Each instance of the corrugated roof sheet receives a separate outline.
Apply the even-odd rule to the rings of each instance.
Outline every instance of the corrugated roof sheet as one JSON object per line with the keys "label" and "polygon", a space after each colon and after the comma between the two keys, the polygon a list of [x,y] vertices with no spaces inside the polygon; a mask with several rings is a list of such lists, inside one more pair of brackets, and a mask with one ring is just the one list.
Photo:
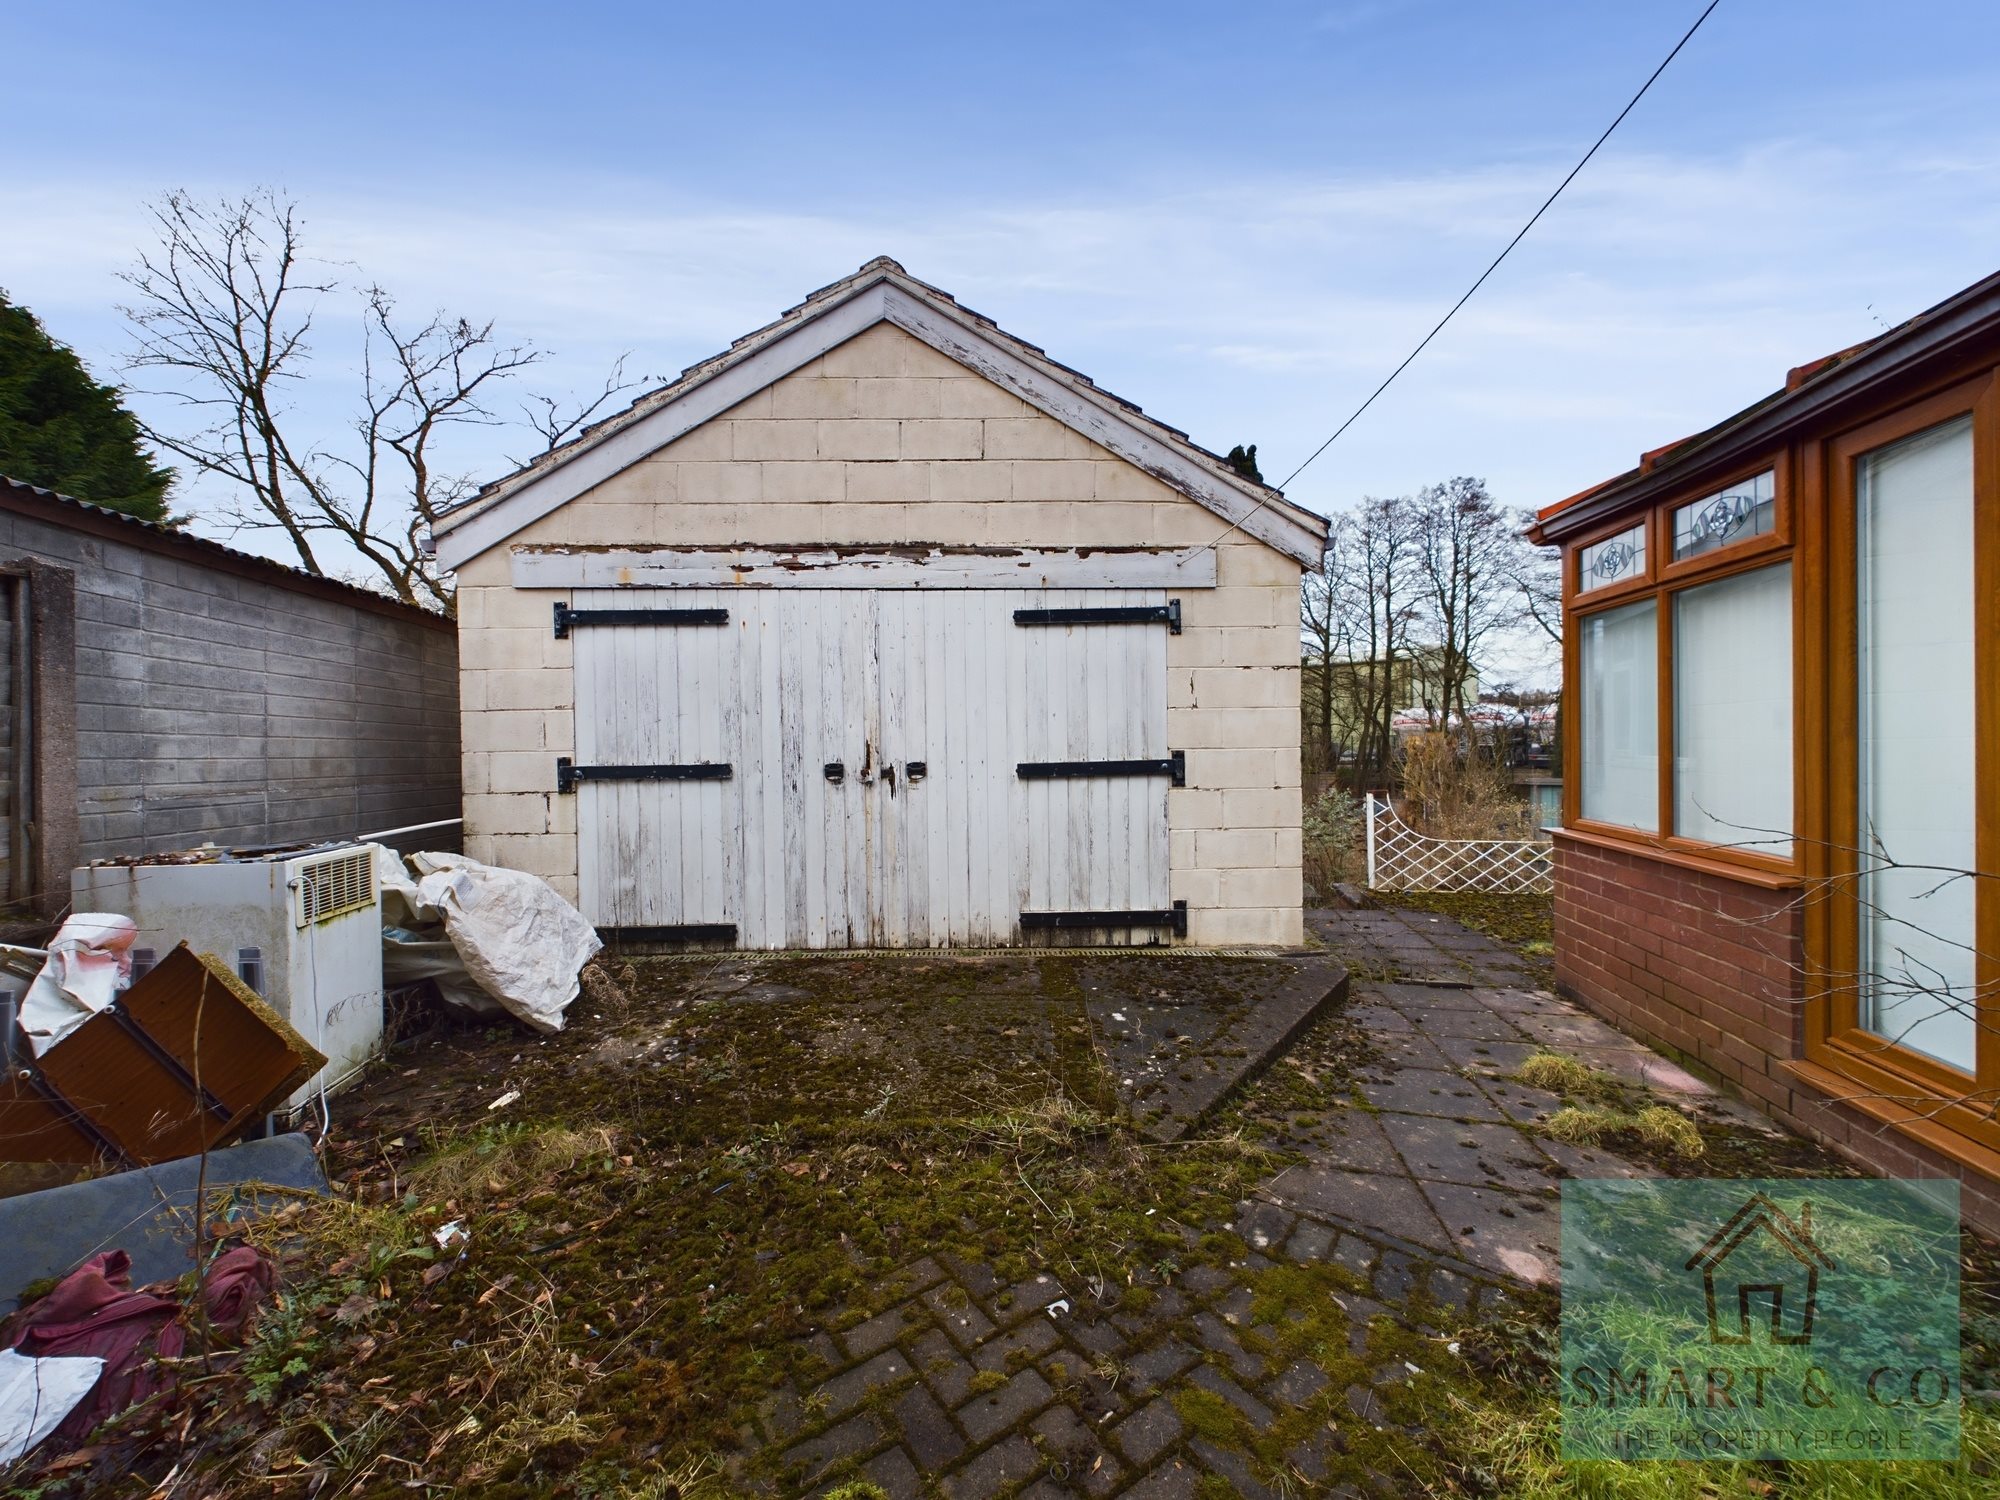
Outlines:
{"label": "corrugated roof sheet", "polygon": [[386,593],[335,578],[312,573],[177,528],[164,525],[0,474],[0,486],[17,495],[31,495],[53,507],[66,508],[96,519],[114,522],[133,531],[135,543],[161,549],[189,551],[228,561],[233,568],[255,568],[277,586],[313,591],[335,590],[354,596],[357,603],[384,606],[433,622],[447,618],[440,613],[401,601]]}

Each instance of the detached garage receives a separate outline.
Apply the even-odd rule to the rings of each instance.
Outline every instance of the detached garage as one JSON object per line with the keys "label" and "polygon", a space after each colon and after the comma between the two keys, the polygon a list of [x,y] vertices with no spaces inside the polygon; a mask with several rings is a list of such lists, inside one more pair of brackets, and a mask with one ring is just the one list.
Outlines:
{"label": "detached garage", "polygon": [[437,556],[458,578],[467,852],[547,877],[611,937],[763,949],[1153,942],[1290,945],[1302,939],[1297,596],[1302,567],[1317,563],[1326,523],[881,258],[479,496],[438,526]]}

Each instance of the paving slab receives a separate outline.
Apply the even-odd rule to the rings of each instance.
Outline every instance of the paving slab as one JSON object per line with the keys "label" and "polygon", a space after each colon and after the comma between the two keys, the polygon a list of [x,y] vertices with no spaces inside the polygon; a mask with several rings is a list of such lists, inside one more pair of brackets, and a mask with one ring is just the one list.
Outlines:
{"label": "paving slab", "polygon": [[1421,1190],[1449,1232],[1450,1249],[1472,1264],[1532,1285],[1555,1285],[1560,1267],[1559,1216],[1555,1203],[1499,1189],[1426,1181]]}
{"label": "paving slab", "polygon": [[1451,1241],[1419,1185],[1407,1175],[1372,1174],[1315,1166],[1296,1166],[1279,1173],[1265,1189],[1277,1201],[1302,1212],[1323,1214],[1347,1223],[1372,1227],[1404,1240],[1439,1249],[1451,1249]]}
{"label": "paving slab", "polygon": [[[1623,1177],[1653,1170],[1611,1151],[1552,1141],[1534,1127],[1564,1101],[1509,1077],[1536,1050],[1562,1050],[1719,1118],[1723,1101],[1676,1067],[1522,979],[1502,948],[1445,920],[1381,913],[1352,913],[1364,942],[1334,941],[1339,915],[1316,919],[1340,960],[1066,958],[1083,980],[1091,1037],[1120,1071],[1122,1101],[1154,1136],[1184,1135],[1308,1024],[1338,1004],[1341,1019],[1313,1032],[1253,1117],[1296,1162],[1273,1174],[1224,1221],[1183,1227],[1191,1253],[1209,1230],[1232,1229],[1248,1250],[1151,1273],[1144,1302],[1099,1306],[1075,1269],[1010,1265],[1004,1281],[989,1266],[942,1256],[914,1258],[837,1340],[821,1332],[807,1342],[830,1366],[811,1397],[789,1388],[763,1403],[758,1427],[784,1454],[792,1495],[859,1473],[896,1500],[926,1495],[952,1500],[1191,1500],[1214,1493],[1265,1496],[1271,1476],[1214,1432],[1191,1429],[1177,1402],[1204,1390],[1262,1429],[1280,1412],[1345,1394],[1335,1421],[1289,1454],[1309,1494],[1338,1459],[1341,1429],[1390,1422],[1385,1394],[1407,1374],[1394,1360],[1349,1384],[1316,1358],[1281,1354],[1257,1324],[1260,1273],[1279,1262],[1342,1268],[1334,1298],[1347,1316],[1344,1354],[1368,1361],[1372,1327],[1385,1320],[1426,1333],[1499,1315],[1529,1286],[1550,1285],[1559,1273],[1559,1185],[1565,1177]],[[1371,962],[1404,977],[1328,991],[1330,975]],[[1247,1027],[1229,990],[1282,1001],[1259,1027]],[[1398,1494],[1393,1476],[1376,1476],[1351,1496]],[[1046,1309],[1065,1297],[1076,1307],[1053,1319]],[[1504,972],[1507,984],[1470,982]]]}
{"label": "paving slab", "polygon": [[1478,1086],[1454,1071],[1402,1068],[1364,1079],[1357,1087],[1365,1100],[1377,1110],[1429,1114],[1452,1118],[1501,1121],[1502,1113]]}
{"label": "paving slab", "polygon": [[1323,955],[1278,955],[1265,957],[1132,957],[1081,961],[1077,975],[1093,1030],[1103,1048],[1123,1103],[1144,1137],[1165,1143],[1179,1140],[1212,1114],[1240,1087],[1256,1077],[1331,1005],[1345,997],[1349,981],[1346,966]]}
{"label": "paving slab", "polygon": [[1315,1164],[1329,1168],[1380,1173],[1396,1173],[1404,1169],[1393,1144],[1384,1130],[1381,1117],[1375,1113],[1349,1110],[1330,1122],[1318,1135],[1312,1151]]}
{"label": "paving slab", "polygon": [[1411,1173],[1421,1180],[1477,1186],[1503,1186],[1527,1193],[1547,1186],[1554,1176],[1551,1163],[1517,1127],[1507,1124],[1385,1113],[1380,1118],[1380,1125]]}

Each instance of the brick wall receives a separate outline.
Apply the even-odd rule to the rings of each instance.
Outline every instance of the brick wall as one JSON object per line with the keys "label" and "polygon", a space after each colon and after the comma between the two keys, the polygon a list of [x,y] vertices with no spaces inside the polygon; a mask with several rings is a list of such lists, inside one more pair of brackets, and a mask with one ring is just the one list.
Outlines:
{"label": "brick wall", "polygon": [[89,519],[73,527],[52,501],[50,518],[0,512],[0,564],[24,559],[69,572],[74,579],[74,746],[58,743],[61,725],[44,721],[41,754],[72,756],[75,769],[74,846],[78,859],[171,849],[198,842],[261,843],[323,838],[459,816],[456,636],[449,626],[250,576],[258,570],[207,565],[189,549],[102,534],[125,523]]}
{"label": "brick wall", "polygon": [[1775,1118],[1883,1176],[1958,1178],[1965,1219],[1988,1234],[2000,1234],[2000,1187],[1858,1111],[1796,1081],[1783,1064],[1803,1056],[1803,944],[1798,890],[1773,891],[1558,835],[1556,841],[1555,947],[1558,989],[1619,1028],[1684,1057]]}
{"label": "brick wall", "polygon": [[468,853],[541,874],[573,900],[578,895],[574,800],[554,793],[554,756],[572,753],[575,696],[569,643],[551,638],[551,604],[567,592],[512,588],[511,547],[928,544],[1048,547],[1216,545],[1218,587],[1183,593],[1184,632],[1168,639],[1168,744],[1187,753],[1188,787],[1170,793],[1170,897],[1190,901],[1190,943],[1294,945],[1303,939],[1297,563],[1223,523],[1205,508],[896,327],[880,323],[630,466],[459,569]]}

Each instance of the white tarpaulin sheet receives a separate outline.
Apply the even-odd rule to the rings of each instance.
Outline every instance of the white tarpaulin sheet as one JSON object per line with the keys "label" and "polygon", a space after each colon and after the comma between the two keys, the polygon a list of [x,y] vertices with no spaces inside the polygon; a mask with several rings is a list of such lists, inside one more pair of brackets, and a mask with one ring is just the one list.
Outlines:
{"label": "white tarpaulin sheet", "polygon": [[540,1032],[554,1032],[562,1028],[564,1011],[579,995],[579,972],[602,947],[596,933],[580,913],[537,876],[490,866],[454,853],[418,853],[409,857],[420,876],[413,880],[395,851],[376,845],[377,879],[383,893],[385,982],[393,984],[431,977],[447,1002],[479,1013],[506,1011]]}
{"label": "white tarpaulin sheet", "polygon": [[45,1439],[90,1392],[103,1370],[104,1359],[93,1356],[31,1358],[9,1349],[0,1351],[0,1467],[13,1462]]}
{"label": "white tarpaulin sheet", "polygon": [[38,1057],[93,1015],[108,1006],[130,980],[130,950],[138,930],[129,916],[100,913],[79,913],[66,920],[50,942],[46,962],[26,992],[19,1011],[19,1023]]}

